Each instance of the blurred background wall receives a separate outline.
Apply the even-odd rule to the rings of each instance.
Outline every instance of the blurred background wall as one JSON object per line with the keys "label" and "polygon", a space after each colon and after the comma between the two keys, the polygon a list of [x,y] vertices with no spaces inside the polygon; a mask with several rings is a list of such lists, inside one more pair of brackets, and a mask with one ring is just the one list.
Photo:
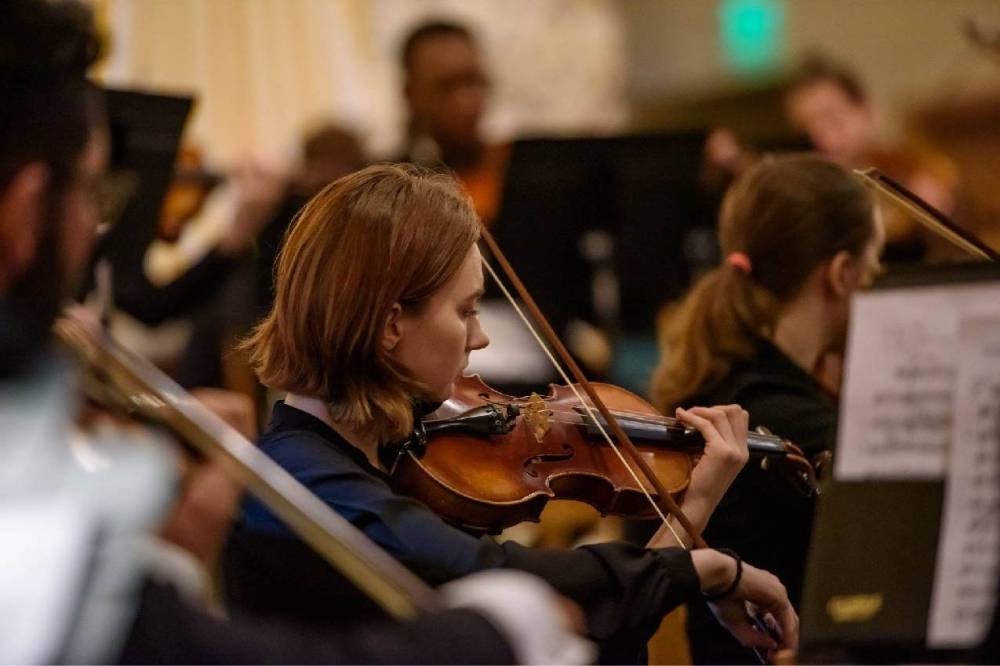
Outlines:
{"label": "blurred background wall", "polygon": [[[628,34],[629,96],[640,122],[657,122],[657,108],[665,115],[671,106],[767,85],[809,53],[821,53],[855,70],[868,87],[875,104],[884,110],[885,131],[891,135],[898,130],[899,123],[910,106],[957,94],[962,95],[1000,87],[1000,69],[972,45],[961,27],[967,19],[977,18],[985,25],[1000,26],[1000,4],[994,0],[802,0],[784,2],[749,0],[632,0],[620,4]],[[741,67],[723,35],[738,41],[740,16],[751,25],[744,27],[746,65]],[[762,54],[754,51],[754,33],[774,32],[774,53]],[[766,35],[761,34],[759,42],[766,42]]]}
{"label": "blurred background wall", "polygon": [[[963,21],[972,17],[1000,26],[1000,3],[989,0],[505,0],[93,0],[112,37],[112,51],[102,73],[110,84],[197,93],[200,104],[187,137],[202,147],[210,163],[225,164],[248,150],[277,158],[286,157],[304,127],[330,117],[357,129],[372,154],[390,155],[402,139],[397,44],[404,33],[419,20],[441,16],[465,20],[481,36],[494,76],[494,104],[486,121],[486,133],[494,139],[537,133],[606,133],[628,128],[668,127],[720,113],[746,118],[746,101],[775,82],[806,53],[821,52],[856,69],[882,107],[887,134],[891,135],[908,107],[931,99],[1000,86],[999,69],[976,51],[960,29]],[[752,108],[771,109],[770,101]]]}

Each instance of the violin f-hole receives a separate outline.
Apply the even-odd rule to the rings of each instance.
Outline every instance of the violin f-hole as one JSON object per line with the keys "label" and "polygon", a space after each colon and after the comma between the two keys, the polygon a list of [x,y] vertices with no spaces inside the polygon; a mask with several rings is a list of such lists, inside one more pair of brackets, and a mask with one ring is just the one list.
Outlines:
{"label": "violin f-hole", "polygon": [[523,466],[526,474],[534,478],[539,477],[539,473],[535,468],[536,465],[549,462],[563,462],[571,459],[575,456],[575,452],[572,446],[568,443],[562,443],[563,453],[548,453],[535,455],[525,460]]}

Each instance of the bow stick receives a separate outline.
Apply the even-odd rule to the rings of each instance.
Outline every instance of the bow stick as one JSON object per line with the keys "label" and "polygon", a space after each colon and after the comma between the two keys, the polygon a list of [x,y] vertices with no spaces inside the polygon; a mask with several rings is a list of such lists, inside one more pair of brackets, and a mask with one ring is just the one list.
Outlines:
{"label": "bow stick", "polygon": [[941,212],[894,180],[875,168],[856,169],[852,172],[866,186],[911,214],[917,221],[936,234],[975,257],[993,262],[1000,261],[1000,254],[972,233],[956,224]]}
{"label": "bow stick", "polygon": [[[489,230],[482,226],[481,235],[488,248],[501,267],[550,344],[603,417],[617,440],[639,468],[647,481],[657,494],[662,507],[651,496],[601,424],[593,415],[593,409],[576,393],[588,414],[636,481],[644,494],[656,510],[663,522],[683,548],[684,544],[667,520],[665,513],[672,514],[691,538],[695,548],[706,548],[707,544],[665,488],[648,464],[641,456],[614,416],[601,399],[562,342],[495,241]],[[483,263],[506,296],[569,386],[576,392],[576,388],[545,346],[489,263],[484,258]]]}

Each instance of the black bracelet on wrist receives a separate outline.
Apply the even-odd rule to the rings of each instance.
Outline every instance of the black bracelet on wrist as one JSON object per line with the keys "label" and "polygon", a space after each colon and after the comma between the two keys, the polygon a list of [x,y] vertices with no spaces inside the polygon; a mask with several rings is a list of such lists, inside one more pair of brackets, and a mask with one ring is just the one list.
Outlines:
{"label": "black bracelet on wrist", "polygon": [[743,572],[742,560],[738,553],[730,549],[722,548],[718,548],[717,551],[733,558],[736,564],[736,572],[733,581],[722,591],[713,593],[703,592],[703,598],[708,601],[718,601],[727,597],[733,594],[740,584]]}

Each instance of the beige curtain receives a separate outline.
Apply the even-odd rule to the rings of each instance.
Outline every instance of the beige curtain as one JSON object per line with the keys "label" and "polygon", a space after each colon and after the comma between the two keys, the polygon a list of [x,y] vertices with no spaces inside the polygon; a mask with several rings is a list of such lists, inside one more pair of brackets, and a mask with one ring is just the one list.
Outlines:
{"label": "beige curtain", "polygon": [[360,0],[107,0],[106,14],[113,47],[102,73],[108,84],[196,94],[199,100],[186,138],[202,147],[213,162],[226,164],[249,153],[274,160],[288,157],[303,129],[329,117],[366,132],[378,124],[378,109],[386,107],[386,86],[380,85],[374,73],[376,59],[370,38],[370,3]]}

